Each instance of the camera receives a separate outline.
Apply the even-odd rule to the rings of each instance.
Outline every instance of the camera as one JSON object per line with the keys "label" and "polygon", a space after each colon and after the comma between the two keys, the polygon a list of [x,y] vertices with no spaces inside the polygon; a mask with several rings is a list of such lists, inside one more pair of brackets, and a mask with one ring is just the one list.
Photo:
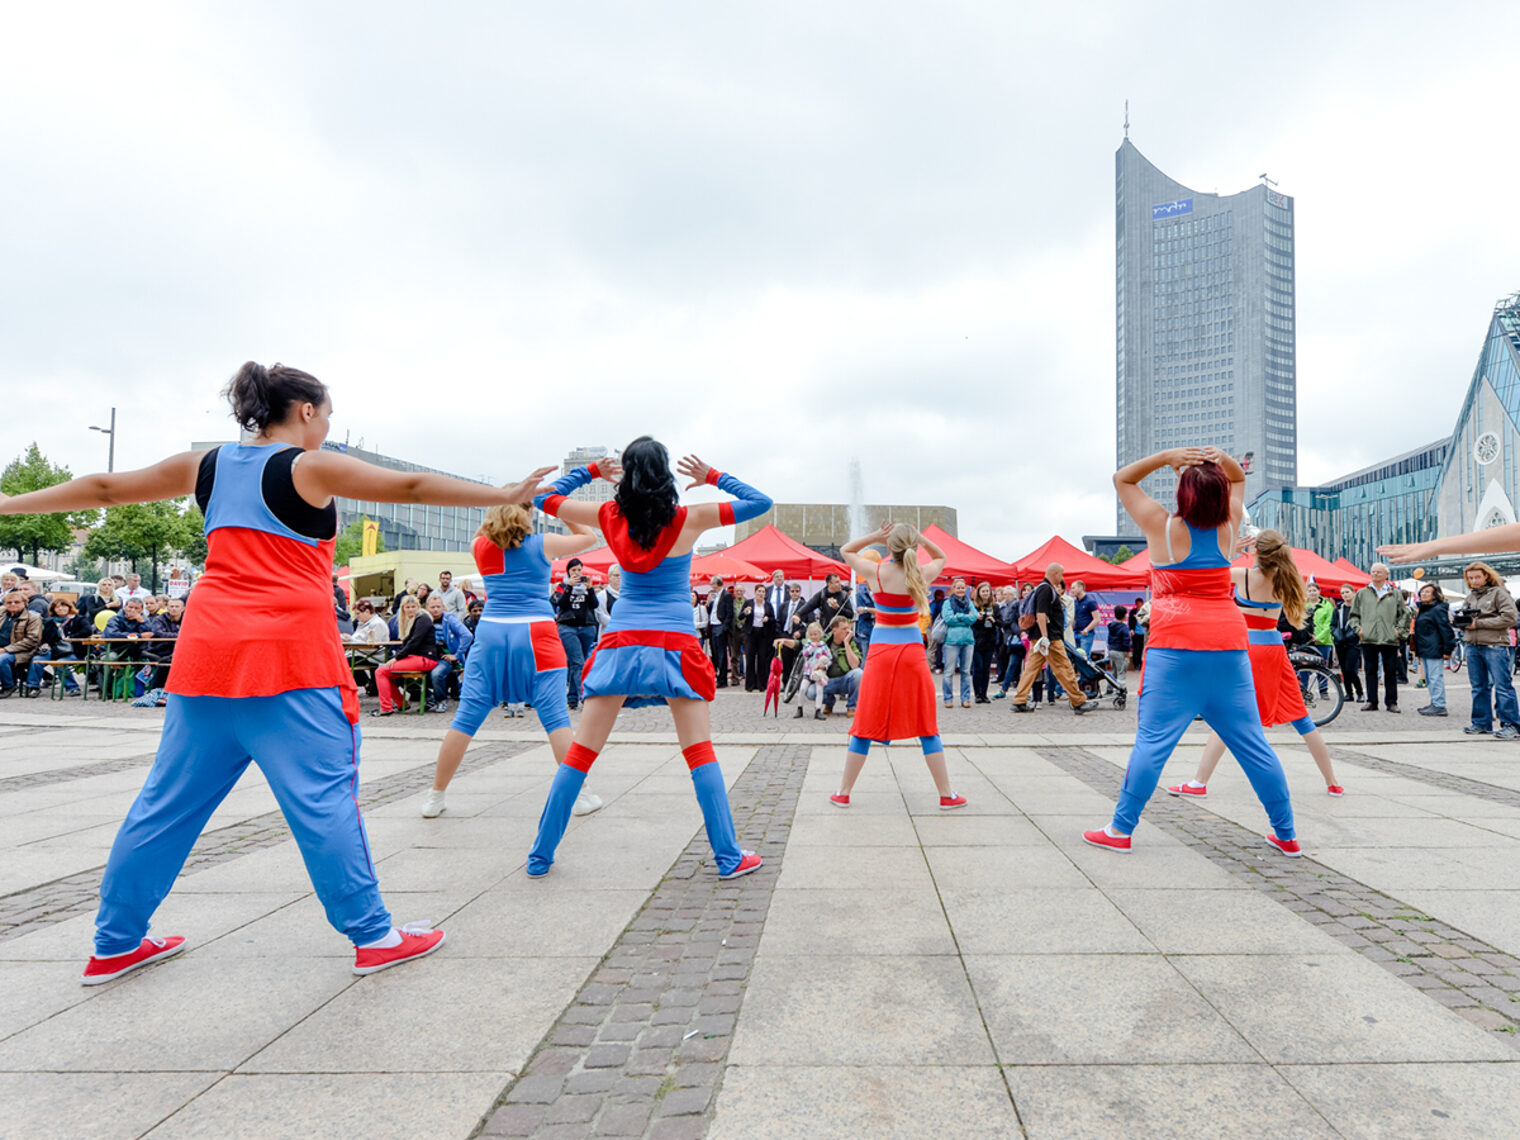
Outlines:
{"label": "camera", "polygon": [[1477,609],[1464,605],[1451,613],[1450,617],[1451,623],[1456,629],[1466,629],[1471,627],[1478,614]]}

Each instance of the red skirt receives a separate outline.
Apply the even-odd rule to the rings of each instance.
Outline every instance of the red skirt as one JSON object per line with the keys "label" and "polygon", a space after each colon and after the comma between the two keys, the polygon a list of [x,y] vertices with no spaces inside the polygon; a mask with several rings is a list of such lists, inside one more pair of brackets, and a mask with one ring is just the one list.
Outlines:
{"label": "red skirt", "polygon": [[1296,673],[1282,644],[1270,645],[1250,644],[1248,651],[1261,724],[1266,727],[1290,723],[1308,717]]}
{"label": "red skirt", "polygon": [[850,729],[850,735],[874,741],[892,741],[938,735],[934,686],[923,646],[917,643],[871,645],[864,665],[855,716]]}

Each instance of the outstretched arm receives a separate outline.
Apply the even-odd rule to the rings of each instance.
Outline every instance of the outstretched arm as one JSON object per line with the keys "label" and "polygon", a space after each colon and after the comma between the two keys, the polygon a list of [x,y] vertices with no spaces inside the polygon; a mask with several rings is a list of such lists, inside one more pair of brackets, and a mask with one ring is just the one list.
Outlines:
{"label": "outstretched arm", "polygon": [[542,478],[554,470],[552,466],[538,468],[521,480],[499,487],[470,482],[435,473],[393,471],[333,451],[314,450],[303,453],[293,467],[292,476],[296,490],[304,500],[315,505],[325,505],[333,496],[365,501],[487,507],[507,503],[526,503],[539,491]]}
{"label": "outstretched arm", "polygon": [[87,475],[52,487],[16,496],[0,495],[0,514],[45,514],[92,509],[128,503],[148,502],[177,498],[194,492],[199,464],[205,452],[184,452],[146,468],[120,473]]}
{"label": "outstretched arm", "polygon": [[700,504],[688,509],[688,526],[694,525],[702,530],[734,524],[758,517],[770,509],[773,504],[771,498],[731,475],[720,472],[694,455],[687,455],[678,462],[677,469],[680,474],[692,480],[686,489],[690,490],[705,484],[713,485],[736,498],[732,502],[716,504]]}
{"label": "outstretched arm", "polygon": [[587,485],[598,477],[615,483],[622,474],[619,462],[614,458],[576,468],[556,481],[551,488],[533,498],[534,505],[547,514],[565,521],[568,525],[599,529],[599,505],[572,500],[567,497],[576,490]]}
{"label": "outstretched arm", "polygon": [[597,540],[597,533],[590,527],[572,520],[561,515],[561,519],[572,533],[568,535],[547,535],[544,539],[544,549],[547,556],[553,559],[579,554],[593,547]]}
{"label": "outstretched arm", "polygon": [[1520,550],[1520,523],[1512,523],[1485,530],[1450,536],[1419,543],[1382,545],[1377,548],[1378,554],[1395,563],[1404,563],[1434,559],[1443,555],[1475,555],[1515,551]]}

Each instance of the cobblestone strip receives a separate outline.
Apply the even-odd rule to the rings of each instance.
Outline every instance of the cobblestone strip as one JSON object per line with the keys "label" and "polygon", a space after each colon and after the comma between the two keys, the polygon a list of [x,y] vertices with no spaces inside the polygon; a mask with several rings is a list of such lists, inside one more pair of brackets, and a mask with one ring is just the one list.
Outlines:
{"label": "cobblestone strip", "polygon": [[[0,897],[0,943],[96,908],[104,865]],[[187,876],[292,838],[281,812],[273,811],[203,834],[193,849],[180,876]],[[360,807],[368,809],[430,787],[435,765],[431,762],[361,785]],[[472,749],[461,766],[461,773],[477,770],[537,746],[529,743],[500,743]],[[419,748],[430,747],[428,742],[419,741]]]}
{"label": "cobblestone strip", "polygon": [[152,762],[156,748],[156,738],[145,747],[144,753],[133,757],[29,773],[0,779],[0,795],[10,792],[28,790],[47,785],[109,774],[134,768],[146,767]]}
{"label": "cobblestone strip", "polygon": [[[1311,859],[1285,859],[1268,850],[1260,833],[1169,797],[1160,788],[1145,810],[1145,822],[1165,829],[1217,865],[1257,887],[1328,934],[1482,1028],[1494,1030],[1520,1050],[1520,959]],[[1082,748],[1037,749],[1039,754],[1102,794],[1116,798],[1123,772]]]}
{"label": "cobblestone strip", "polygon": [[805,746],[763,746],[730,792],[731,805],[740,842],[763,855],[765,866],[745,878],[723,883],[716,877],[705,832],[699,831],[528,1061],[523,1073],[506,1088],[473,1135],[481,1137],[538,1137],[547,1140],[608,1136],[685,1140],[705,1136],[748,977],[781,864],[811,747]]}
{"label": "cobblestone strip", "polygon": [[1439,788],[1469,795],[1492,802],[1520,808],[1520,791],[1474,780],[1467,777],[1373,756],[1340,746],[1330,748],[1332,757],[1359,767],[1408,778]]}

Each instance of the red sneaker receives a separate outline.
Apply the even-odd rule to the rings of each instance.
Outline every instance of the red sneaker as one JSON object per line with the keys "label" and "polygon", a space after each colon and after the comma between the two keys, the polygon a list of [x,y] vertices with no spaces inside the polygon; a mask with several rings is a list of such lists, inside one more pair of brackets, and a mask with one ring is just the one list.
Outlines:
{"label": "red sneaker", "polygon": [[401,928],[401,941],[398,945],[387,948],[357,948],[353,971],[357,975],[372,974],[409,961],[429,955],[438,949],[445,941],[445,933],[440,930],[431,930],[429,923],[410,923]]}
{"label": "red sneaker", "polygon": [[850,806],[850,797],[848,794],[836,793],[829,797],[831,803],[836,807],[847,808]]}
{"label": "red sneaker", "polygon": [[940,810],[951,810],[966,806],[968,801],[963,795],[953,795],[951,796],[941,796],[939,802]]}
{"label": "red sneaker", "polygon": [[1121,836],[1117,837],[1109,835],[1106,830],[1101,828],[1083,832],[1083,840],[1092,845],[1123,853],[1129,853],[1132,848],[1132,836]]}
{"label": "red sneaker", "polygon": [[1186,784],[1170,786],[1165,789],[1169,795],[1183,797],[1206,798],[1207,794],[1207,787],[1196,788]]}
{"label": "red sneaker", "polygon": [[1340,797],[1344,795],[1344,790],[1343,786],[1337,785],[1329,785],[1326,790],[1328,795],[1335,797]]}
{"label": "red sneaker", "polygon": [[740,862],[733,871],[726,873],[720,873],[719,878],[723,880],[729,880],[744,876],[758,869],[762,864],[762,858],[754,852],[744,851]]}
{"label": "red sneaker", "polygon": [[103,958],[92,955],[81,978],[82,985],[98,985],[122,976],[150,963],[176,955],[185,950],[185,938],[181,936],[173,936],[161,939],[152,937],[144,938],[137,950],[123,954]]}
{"label": "red sneaker", "polygon": [[1302,857],[1302,851],[1300,845],[1296,839],[1284,840],[1280,839],[1270,832],[1265,838],[1267,843],[1285,855],[1291,857]]}

